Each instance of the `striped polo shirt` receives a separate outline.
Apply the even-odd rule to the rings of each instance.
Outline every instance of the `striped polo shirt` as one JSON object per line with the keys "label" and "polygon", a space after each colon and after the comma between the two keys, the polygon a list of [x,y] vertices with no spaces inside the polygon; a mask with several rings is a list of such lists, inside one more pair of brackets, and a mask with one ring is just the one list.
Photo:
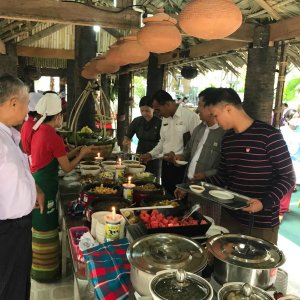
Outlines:
{"label": "striped polo shirt", "polygon": [[[207,178],[207,181],[218,186],[225,187],[230,190],[250,197],[259,199],[263,205],[263,210],[254,214],[254,227],[263,228],[269,228],[279,225],[279,208],[280,200],[295,186],[295,177],[291,158],[286,144],[280,131],[269,125],[260,121],[254,121],[248,129],[241,133],[236,133],[232,130],[228,131],[224,136],[222,143],[221,160],[217,175]],[[229,211],[229,213],[240,221],[243,225],[249,225],[249,214],[241,211]]]}

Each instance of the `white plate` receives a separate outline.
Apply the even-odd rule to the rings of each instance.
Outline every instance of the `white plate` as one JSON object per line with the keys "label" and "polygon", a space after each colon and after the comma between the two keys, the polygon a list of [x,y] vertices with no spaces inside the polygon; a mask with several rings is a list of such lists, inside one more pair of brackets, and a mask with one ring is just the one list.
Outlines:
{"label": "white plate", "polygon": [[176,163],[179,165],[184,165],[188,164],[188,161],[182,161],[176,160]]}
{"label": "white plate", "polygon": [[216,190],[213,190],[209,191],[209,194],[213,196],[214,197],[224,200],[229,200],[234,198],[234,195],[231,193],[226,191]]}
{"label": "white plate", "polygon": [[216,235],[223,233],[229,233],[229,230],[227,228],[220,226],[215,225],[211,225],[207,232],[206,231],[206,236],[210,237]]}

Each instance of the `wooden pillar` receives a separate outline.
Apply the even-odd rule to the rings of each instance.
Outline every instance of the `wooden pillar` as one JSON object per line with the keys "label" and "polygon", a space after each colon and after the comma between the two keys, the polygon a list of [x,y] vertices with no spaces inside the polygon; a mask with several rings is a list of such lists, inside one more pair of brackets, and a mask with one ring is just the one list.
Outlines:
{"label": "wooden pillar", "polygon": [[17,72],[18,58],[16,52],[16,44],[12,44],[8,43],[7,45],[6,43],[6,55],[4,54],[0,54],[0,75],[7,73],[13,75],[13,76],[17,76]]}
{"label": "wooden pillar", "polygon": [[75,70],[75,61],[73,60],[67,60],[67,70],[66,74],[67,78],[67,120],[65,121],[68,121],[71,111],[74,105],[76,100],[75,97],[75,82],[74,78]]}
{"label": "wooden pillar", "polygon": [[269,47],[269,35],[270,33],[268,24],[265,26],[256,26],[254,33],[253,47],[248,49],[248,60],[246,77],[244,101],[243,105],[245,110],[252,118],[260,120],[270,124],[272,115],[272,109],[274,97],[274,86],[277,58],[277,47]]}
{"label": "wooden pillar", "polygon": [[[84,65],[92,58],[96,56],[97,47],[95,33],[93,27],[83,26],[75,26],[75,55],[74,78],[74,101],[76,101],[85,88],[88,82],[85,78],[81,77],[80,73]],[[81,129],[82,127],[87,126],[94,130],[95,128],[95,106],[92,94],[90,93],[86,102],[79,117],[77,129]]]}
{"label": "wooden pillar", "polygon": [[129,124],[129,113],[130,93],[131,85],[132,73],[125,73],[127,74],[123,74],[119,75],[119,79],[118,100],[117,125],[117,135],[116,133],[118,144],[121,148],[122,150],[122,143]]}
{"label": "wooden pillar", "polygon": [[152,97],[158,90],[163,89],[164,77],[164,65],[162,65],[158,66],[158,58],[156,54],[150,53],[148,68],[147,77],[147,93],[146,91],[147,96],[148,96]]}

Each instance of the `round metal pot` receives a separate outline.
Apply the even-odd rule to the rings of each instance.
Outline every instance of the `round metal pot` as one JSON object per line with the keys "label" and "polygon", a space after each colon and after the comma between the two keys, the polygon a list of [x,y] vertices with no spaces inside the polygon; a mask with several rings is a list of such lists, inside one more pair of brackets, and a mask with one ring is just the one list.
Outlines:
{"label": "round metal pot", "polygon": [[218,292],[218,300],[226,300],[239,295],[239,299],[258,300],[273,300],[273,297],[263,290],[257,287],[252,286],[248,284],[248,286],[250,289],[246,295],[242,287],[246,284],[242,282],[234,282],[232,283],[228,283],[223,286]]}
{"label": "round metal pot", "polygon": [[207,242],[207,249],[214,257],[214,267],[213,276],[215,280],[221,284],[232,282],[246,282],[252,285],[263,289],[267,289],[275,283],[278,267],[282,265],[285,261],[285,256],[277,247],[277,246],[267,241],[253,237],[235,234],[221,234],[211,237]]}
{"label": "round metal pot", "polygon": [[149,287],[151,294],[153,300],[166,300],[171,299],[190,300],[194,299],[201,300],[211,300],[213,297],[213,291],[212,287],[206,280],[199,276],[195,274],[186,272],[181,269],[177,270],[170,270],[158,272],[156,276],[150,281]]}
{"label": "round metal pot", "polygon": [[183,269],[189,272],[194,273],[200,272],[206,266],[207,260],[207,254],[199,244],[183,236],[172,234],[154,234],[142,237],[131,243],[127,251],[127,257],[131,265],[131,272],[130,276],[133,287],[141,296],[150,296],[149,284],[158,272],[165,270],[176,269]]}

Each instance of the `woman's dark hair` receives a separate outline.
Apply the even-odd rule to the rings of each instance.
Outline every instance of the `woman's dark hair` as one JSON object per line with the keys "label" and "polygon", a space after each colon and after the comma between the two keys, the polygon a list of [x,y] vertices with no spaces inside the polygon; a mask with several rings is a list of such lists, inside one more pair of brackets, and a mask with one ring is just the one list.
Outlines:
{"label": "woman's dark hair", "polygon": [[284,117],[283,115],[285,121],[288,122],[292,119],[297,112],[295,109],[289,109],[285,112]]}
{"label": "woman's dark hair", "polygon": [[242,102],[239,96],[236,91],[231,88],[217,88],[216,91],[216,96],[212,98],[204,98],[204,104],[205,106],[216,105],[222,102],[225,102],[233,105],[237,107],[237,108],[241,108],[242,106]]}
{"label": "woman's dark hair", "polygon": [[151,103],[152,104],[154,100],[158,102],[160,104],[158,105],[163,105],[167,103],[168,102],[175,102],[171,95],[167,92],[163,90],[159,90],[153,95]]}
{"label": "woman's dark hair", "polygon": [[51,121],[58,115],[62,114],[62,112],[59,113],[55,115],[49,116],[48,116],[44,119],[43,123],[47,123]]}
{"label": "woman's dark hair", "polygon": [[148,96],[143,96],[140,101],[139,103],[139,107],[143,106],[147,106],[151,107],[152,103],[151,98]]}
{"label": "woman's dark hair", "polygon": [[29,111],[28,114],[30,116],[34,118],[40,117],[39,116],[39,114],[35,111]]}

